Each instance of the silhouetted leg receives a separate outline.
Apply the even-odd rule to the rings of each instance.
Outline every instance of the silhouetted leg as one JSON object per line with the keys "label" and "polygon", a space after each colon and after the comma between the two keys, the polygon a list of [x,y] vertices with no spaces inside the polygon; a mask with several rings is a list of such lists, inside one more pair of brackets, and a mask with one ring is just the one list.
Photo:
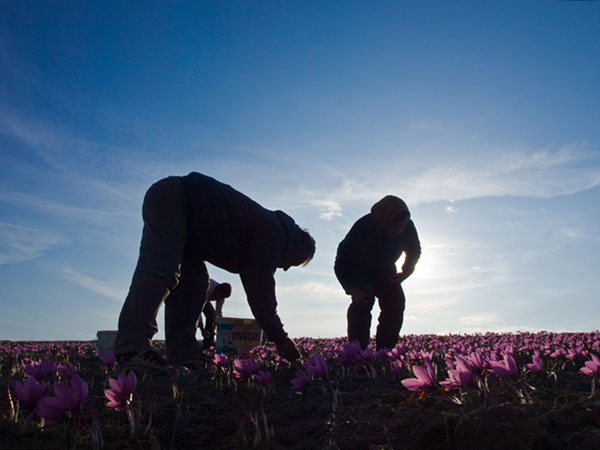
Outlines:
{"label": "silhouetted leg", "polygon": [[405,306],[405,297],[402,289],[401,284],[387,281],[388,280],[381,280],[373,284],[374,291],[379,301],[380,311],[376,336],[376,343],[377,349],[392,348],[396,346],[403,321],[403,317]]}
{"label": "silhouetted leg", "polygon": [[203,348],[208,348],[215,345],[214,338],[215,321],[217,317],[216,311],[211,302],[207,300],[203,309],[203,313],[206,319],[204,328],[207,334],[203,341]]}
{"label": "silhouetted leg", "polygon": [[360,343],[362,349],[364,349],[368,346],[370,338],[370,329],[372,317],[371,312],[374,302],[374,298],[369,307],[361,306],[353,302],[350,305],[347,312],[348,330],[348,338],[349,342],[356,341]]}
{"label": "silhouetted leg", "polygon": [[120,314],[115,349],[116,354],[152,349],[151,339],[158,330],[156,316],[163,301],[177,285],[180,274],[180,267],[187,234],[187,219],[185,194],[180,179],[175,177],[170,177],[153,184],[145,195],[142,210],[144,224],[138,261],[129,291]]}
{"label": "silhouetted leg", "polygon": [[196,338],[197,327],[206,293],[209,278],[205,263],[184,257],[182,265],[180,282],[165,301],[165,332],[168,363],[175,365],[180,364],[188,360],[202,355],[202,349]]}

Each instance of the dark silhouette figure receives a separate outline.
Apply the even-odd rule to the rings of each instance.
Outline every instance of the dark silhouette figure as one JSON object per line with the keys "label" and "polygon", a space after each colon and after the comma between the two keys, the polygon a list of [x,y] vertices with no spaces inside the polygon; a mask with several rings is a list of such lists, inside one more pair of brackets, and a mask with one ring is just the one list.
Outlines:
{"label": "dark silhouette figure", "polygon": [[[230,297],[231,293],[231,285],[228,283],[219,283],[211,278],[209,282],[204,301],[202,312],[205,318],[204,324],[199,317],[199,325],[203,338],[202,345],[203,349],[208,349],[215,344],[214,338],[215,334],[215,323],[216,319],[222,317],[222,309],[226,298]],[[211,301],[215,301],[215,308],[212,304]]]}
{"label": "dark silhouette figure", "polygon": [[276,310],[277,305],[274,275],[276,269],[307,264],[315,252],[315,242],[308,232],[297,226],[293,219],[282,211],[271,211],[231,187],[203,174],[193,172],[185,176],[172,176],[159,181],[150,187],[145,196],[142,209],[144,223],[139,257],[128,294],[121,311],[115,347],[115,352],[121,367],[131,366],[156,372],[166,372],[171,368],[154,349],[150,340],[158,330],[156,318],[160,305],[165,301],[165,331],[168,363],[178,365],[202,357],[202,349],[195,336],[202,305],[197,299],[206,292],[209,280],[205,261],[231,272],[239,274],[252,312],[259,325],[276,345],[279,353],[286,359],[293,360],[299,358],[299,352],[292,340],[288,338]]}
{"label": "dark silhouette figure", "polygon": [[[379,317],[376,338],[377,349],[392,348],[396,345],[403,320],[405,305],[405,298],[401,283],[412,274],[421,253],[419,238],[407,206],[400,198],[388,195],[375,204],[369,213],[358,220],[338,246],[335,267],[336,276],[347,294],[351,296],[352,301],[347,312],[349,341],[358,341],[363,349],[367,347],[370,337],[371,311],[377,296],[381,312]],[[395,264],[403,252],[406,256],[401,272],[397,273]]]}

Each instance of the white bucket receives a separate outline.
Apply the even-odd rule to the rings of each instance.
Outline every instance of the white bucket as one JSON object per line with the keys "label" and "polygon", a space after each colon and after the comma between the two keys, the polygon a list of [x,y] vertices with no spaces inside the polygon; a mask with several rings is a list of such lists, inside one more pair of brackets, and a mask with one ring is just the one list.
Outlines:
{"label": "white bucket", "polygon": [[99,355],[103,355],[107,354],[114,353],[114,345],[116,338],[117,334],[117,330],[106,330],[102,331],[97,331],[97,350]]}
{"label": "white bucket", "polygon": [[240,357],[247,356],[251,349],[261,344],[262,334],[262,330],[254,319],[236,318],[217,318],[216,321],[217,334],[216,339],[216,353],[222,353]]}

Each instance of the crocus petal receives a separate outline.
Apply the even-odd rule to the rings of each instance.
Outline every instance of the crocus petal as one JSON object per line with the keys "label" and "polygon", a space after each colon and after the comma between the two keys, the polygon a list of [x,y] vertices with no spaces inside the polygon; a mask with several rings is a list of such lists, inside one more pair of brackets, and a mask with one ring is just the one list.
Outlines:
{"label": "crocus petal", "polygon": [[54,392],[55,398],[63,404],[66,409],[70,410],[75,408],[76,402],[73,395],[73,391],[67,386],[61,383],[54,383]]}
{"label": "crocus petal", "polygon": [[71,387],[73,391],[73,396],[77,406],[81,407],[87,398],[89,393],[88,388],[88,384],[82,379],[77,375],[73,375],[71,379]]}
{"label": "crocus petal", "polygon": [[125,385],[126,387],[126,392],[130,393],[134,393],[137,383],[137,379],[134,371],[130,371],[127,376]]}
{"label": "crocus petal", "polygon": [[401,380],[402,385],[406,387],[408,390],[413,391],[418,391],[423,390],[424,386],[423,382],[417,379],[413,378],[406,378],[408,379]]}
{"label": "crocus petal", "polygon": [[413,372],[414,374],[421,382],[425,383],[429,383],[430,379],[429,372],[424,368],[420,366],[413,366]]}
{"label": "crocus petal", "polygon": [[119,384],[118,380],[112,378],[108,378],[108,382],[111,388],[116,392],[122,392],[123,390],[122,386],[123,385]]}

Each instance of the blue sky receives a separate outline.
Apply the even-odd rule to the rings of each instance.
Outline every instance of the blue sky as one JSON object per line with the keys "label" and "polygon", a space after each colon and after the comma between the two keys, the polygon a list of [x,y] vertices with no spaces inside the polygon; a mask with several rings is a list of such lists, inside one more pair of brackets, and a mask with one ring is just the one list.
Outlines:
{"label": "blue sky", "polygon": [[[599,328],[600,180],[600,2],[563,1],[499,2],[356,2],[352,1],[258,2],[127,2],[0,2],[0,339],[93,339],[97,330],[114,329],[136,262],[141,230],[141,203],[145,190],[157,179],[199,170],[233,186],[267,207],[287,211],[317,239],[317,253],[308,267],[276,272],[279,312],[290,336],[345,336],[347,300],[332,271],[335,249],[352,224],[385,194],[395,194],[408,201],[424,250],[415,274],[403,284],[408,301],[402,333],[462,333],[528,330],[591,331]],[[210,267],[213,277],[233,284],[234,293],[223,309],[229,317],[251,317],[238,276]]]}

